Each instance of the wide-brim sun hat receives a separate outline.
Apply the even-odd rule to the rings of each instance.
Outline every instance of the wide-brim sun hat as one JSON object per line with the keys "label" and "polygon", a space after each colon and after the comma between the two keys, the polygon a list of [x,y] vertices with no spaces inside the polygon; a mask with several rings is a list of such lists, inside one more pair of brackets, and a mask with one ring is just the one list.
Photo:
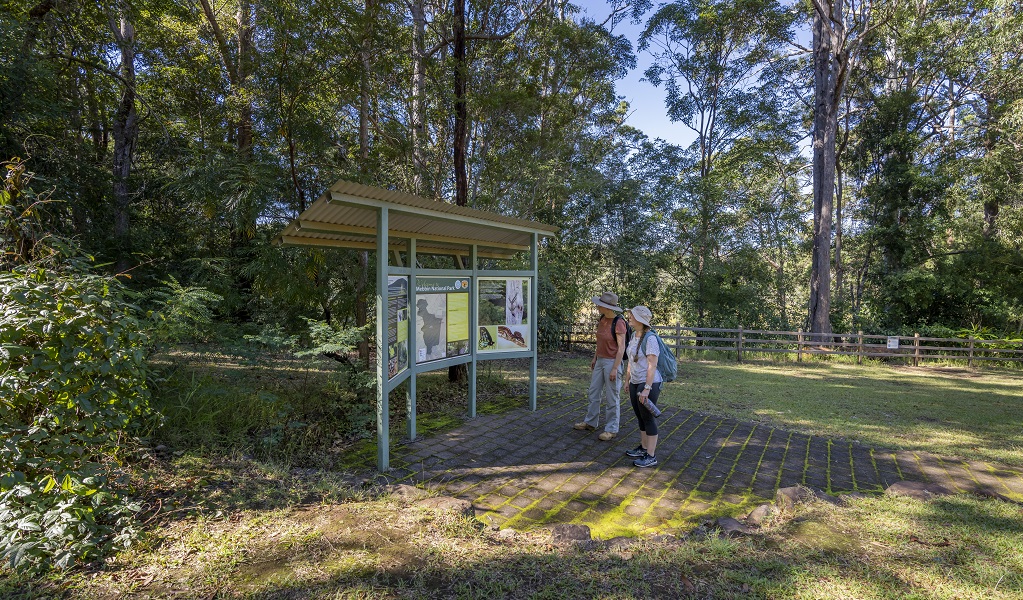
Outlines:
{"label": "wide-brim sun hat", "polygon": [[637,305],[628,311],[637,321],[651,328],[652,312],[648,307],[641,305]]}
{"label": "wide-brim sun hat", "polygon": [[604,292],[599,296],[592,297],[592,300],[596,305],[604,307],[617,312],[622,312],[623,310],[618,304],[619,299],[617,294],[610,292]]}

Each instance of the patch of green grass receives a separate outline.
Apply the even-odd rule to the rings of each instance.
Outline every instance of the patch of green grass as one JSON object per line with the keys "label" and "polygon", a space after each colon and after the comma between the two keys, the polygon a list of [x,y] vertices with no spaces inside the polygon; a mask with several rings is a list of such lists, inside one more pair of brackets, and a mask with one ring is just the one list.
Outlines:
{"label": "patch of green grass", "polygon": [[[698,412],[763,423],[788,430],[825,437],[855,440],[880,448],[920,450],[942,455],[983,459],[1018,466],[1023,465],[1023,429],[1019,425],[1019,412],[1023,404],[1023,373],[1005,370],[890,366],[874,362],[858,365],[847,362],[715,362],[681,360],[678,380],[663,386],[660,403]],[[588,359],[576,358],[561,361],[555,372],[544,370],[542,384],[545,389],[564,391],[580,390],[588,380]]]}
{"label": "patch of green grass", "polygon": [[[300,359],[284,355],[240,354],[217,346],[172,352],[158,358],[164,374],[154,392],[153,406],[165,417],[163,426],[151,433],[155,444],[165,444],[175,451],[218,456],[240,453],[283,465],[332,469],[374,469],[376,460],[376,409],[369,376],[334,361],[320,358]],[[417,436],[434,434],[460,425],[468,415],[467,381],[450,382],[446,369],[419,375],[417,383]],[[477,414],[502,412],[525,405],[522,394],[525,388],[518,361],[489,361],[479,364],[477,376]],[[396,444],[405,440],[407,416],[405,389],[400,387],[389,395],[391,443]]]}
{"label": "patch of green grass", "polygon": [[[717,598],[967,598],[1014,599],[1023,594],[1023,554],[1017,542],[1023,534],[1023,514],[1018,504],[954,495],[923,502],[907,498],[877,497],[855,500],[843,508],[817,501],[798,506],[794,519],[777,521],[750,538],[732,539],[685,537],[660,541],[640,540],[624,547],[599,542],[581,548],[552,546],[547,530],[519,532],[509,538],[461,516],[427,510],[401,498],[362,499],[340,504],[302,504],[266,509],[247,508],[225,516],[204,515],[164,522],[153,538],[96,569],[37,579],[20,578],[0,569],[0,597],[81,599],[103,597],[162,598],[170,596],[260,598],[592,598],[710,597]],[[258,475],[247,470],[226,470],[239,482]]]}
{"label": "patch of green grass", "polygon": [[236,452],[250,454],[265,459],[310,466],[330,467],[348,442],[372,433],[375,415],[373,409],[359,399],[367,395],[362,375],[333,361],[321,359],[300,360],[284,356],[264,356],[259,360],[207,348],[202,351],[176,352],[159,357],[158,363],[165,375],[154,388],[153,405],[164,417],[164,424],[152,433],[153,442],[166,445],[177,451],[199,451],[215,455]]}

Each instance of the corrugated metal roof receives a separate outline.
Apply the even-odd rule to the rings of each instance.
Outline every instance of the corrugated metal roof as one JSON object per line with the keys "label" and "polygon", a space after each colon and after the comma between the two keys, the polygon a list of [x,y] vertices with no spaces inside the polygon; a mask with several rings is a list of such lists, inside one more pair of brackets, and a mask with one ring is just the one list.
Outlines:
{"label": "corrugated metal roof", "polygon": [[428,199],[400,192],[340,180],[284,229],[277,242],[287,245],[303,245],[348,248],[375,248],[377,211],[385,205],[388,209],[388,225],[391,247],[404,247],[403,238],[413,237],[417,238],[417,249],[423,252],[464,253],[471,244],[491,251],[480,254],[498,257],[529,249],[532,233],[541,238],[556,236],[559,228],[534,221],[506,216]]}

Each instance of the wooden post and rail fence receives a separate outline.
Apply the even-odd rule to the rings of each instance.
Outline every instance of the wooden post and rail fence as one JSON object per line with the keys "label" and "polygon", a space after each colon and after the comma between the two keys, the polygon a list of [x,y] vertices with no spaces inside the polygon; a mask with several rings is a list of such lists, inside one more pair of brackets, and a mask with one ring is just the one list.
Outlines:
{"label": "wooden post and rail fence", "polygon": [[[970,368],[981,362],[1010,362],[1023,363],[1023,340],[994,340],[974,338],[943,338],[914,336],[893,336],[858,333],[831,334],[824,340],[815,340],[812,334],[802,331],[751,330],[743,328],[695,328],[677,324],[653,327],[677,357],[688,352],[714,352],[732,354],[739,363],[745,355],[780,353],[793,354],[800,363],[805,356],[821,355],[840,356],[855,356],[859,365],[866,358],[902,359],[915,367],[926,360],[965,361]],[[591,349],[596,342],[593,324],[575,324],[562,329],[562,348],[566,350],[581,346]]]}

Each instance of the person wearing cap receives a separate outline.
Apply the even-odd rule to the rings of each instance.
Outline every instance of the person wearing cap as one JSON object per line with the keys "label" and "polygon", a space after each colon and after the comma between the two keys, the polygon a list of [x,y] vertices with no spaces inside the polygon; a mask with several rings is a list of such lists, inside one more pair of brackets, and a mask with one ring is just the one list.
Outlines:
{"label": "person wearing cap", "polygon": [[659,395],[662,379],[657,367],[659,352],[659,344],[654,335],[647,336],[643,348],[639,348],[639,344],[644,340],[644,336],[651,327],[652,314],[649,308],[641,304],[628,311],[629,322],[635,333],[626,351],[626,376],[629,382],[629,393],[632,406],[636,415],[640,432],[640,444],[634,449],[626,451],[626,455],[635,459],[633,465],[639,467],[652,467],[658,464],[655,453],[658,439],[657,419],[648,407],[651,404],[655,406]]}
{"label": "person wearing cap", "polygon": [[591,298],[601,315],[596,328],[596,350],[591,365],[591,381],[588,390],[588,408],[584,420],[574,425],[574,429],[586,431],[595,430],[599,424],[601,401],[606,402],[604,431],[597,437],[603,441],[611,441],[618,433],[620,417],[620,393],[621,383],[620,370],[623,360],[627,327],[624,319],[615,319],[616,313],[622,312],[622,308],[618,306],[618,296],[611,292],[603,292],[600,296]]}

